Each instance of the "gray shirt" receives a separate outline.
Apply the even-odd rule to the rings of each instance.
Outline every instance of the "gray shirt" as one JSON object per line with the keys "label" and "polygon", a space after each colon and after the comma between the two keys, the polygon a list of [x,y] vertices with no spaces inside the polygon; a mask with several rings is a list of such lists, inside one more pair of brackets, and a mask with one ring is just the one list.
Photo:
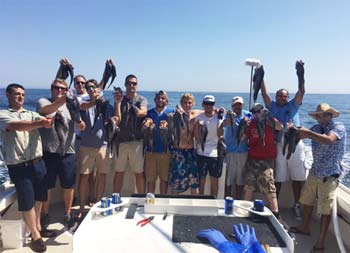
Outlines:
{"label": "gray shirt", "polygon": [[10,165],[17,164],[32,160],[38,158],[42,156],[42,145],[41,138],[37,129],[30,131],[7,131],[6,129],[9,124],[16,121],[35,121],[44,118],[38,114],[38,113],[23,109],[23,111],[19,112],[9,108],[6,110],[0,110],[0,138],[2,142],[2,151],[6,164]]}
{"label": "gray shirt", "polygon": [[[61,147],[55,127],[51,128],[43,128],[39,129],[39,131],[43,141],[43,151],[53,153],[61,153]],[[70,154],[75,154],[75,140],[74,125],[74,121],[72,120],[66,104],[64,104],[58,109],[62,114],[62,115],[68,122],[68,135],[65,147],[65,153]],[[43,107],[52,103],[51,99],[41,98],[38,102],[38,112]],[[48,115],[44,116],[50,117],[54,117],[55,113]]]}

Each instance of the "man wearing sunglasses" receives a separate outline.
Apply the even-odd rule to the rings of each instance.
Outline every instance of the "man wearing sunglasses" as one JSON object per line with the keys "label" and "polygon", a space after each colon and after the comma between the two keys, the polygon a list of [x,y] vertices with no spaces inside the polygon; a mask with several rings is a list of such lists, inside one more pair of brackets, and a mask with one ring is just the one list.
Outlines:
{"label": "man wearing sunglasses", "polygon": [[120,127],[119,141],[120,143],[118,155],[113,155],[113,169],[115,170],[114,183],[114,192],[120,192],[122,188],[125,170],[129,165],[136,178],[136,188],[139,193],[144,193],[145,189],[144,167],[143,144],[142,139],[144,138],[141,130],[144,117],[147,115],[147,99],[137,93],[138,87],[138,80],[136,76],[131,74],[126,77],[125,82],[126,93],[123,97],[118,93],[115,94],[116,99],[115,110],[116,115],[120,120],[119,128]]}
{"label": "man wearing sunglasses", "polygon": [[[204,194],[205,185],[206,181],[206,177],[209,171],[210,179],[210,183],[211,195],[217,196],[218,192],[218,181],[221,176],[222,172],[222,164],[220,164],[218,157],[218,149],[217,149],[219,138],[223,136],[224,132],[221,126],[223,120],[218,118],[218,114],[215,109],[215,97],[211,95],[206,95],[203,99],[202,105],[204,110],[204,112],[198,115],[196,118],[197,121],[195,125],[195,134],[197,142],[197,161],[199,173],[200,182],[200,186],[199,190],[202,195]],[[205,139],[204,148],[202,148],[200,128],[204,126],[207,128],[207,135]]]}
{"label": "man wearing sunglasses", "polygon": [[[292,180],[292,185],[295,203],[293,209],[296,220],[302,220],[301,207],[299,203],[299,199],[301,194],[301,190],[308,174],[304,164],[305,158],[304,145],[302,141],[297,144],[295,152],[292,155],[288,161],[286,157],[288,155],[283,155],[282,141],[282,133],[278,137],[278,149],[275,174],[277,194],[278,197],[282,183]],[[305,92],[304,67],[304,64],[301,60],[296,62],[296,67],[298,79],[298,89],[293,99],[289,100],[289,92],[285,89],[279,89],[276,93],[276,98],[274,102],[268,93],[264,79],[262,82],[261,92],[265,105],[280,122],[285,126],[291,123],[296,126],[300,126],[299,113],[299,109],[302,103]]]}
{"label": "man wearing sunglasses", "polygon": [[51,85],[51,98],[41,98],[38,102],[38,112],[43,115],[49,118],[55,118],[58,112],[67,123],[68,129],[67,138],[62,145],[58,133],[55,128],[47,129],[39,129],[43,142],[43,158],[47,167],[48,195],[48,201],[43,204],[42,217],[43,225],[47,227],[49,222],[49,216],[48,216],[52,190],[56,185],[56,180],[58,176],[63,190],[63,196],[65,208],[64,219],[68,226],[72,224],[73,220],[71,214],[71,209],[74,196],[74,188],[76,177],[75,135],[74,130],[76,126],[80,130],[85,129],[85,124],[82,120],[80,124],[75,124],[69,113],[66,103],[66,95],[68,88],[66,81],[62,79],[55,79]]}

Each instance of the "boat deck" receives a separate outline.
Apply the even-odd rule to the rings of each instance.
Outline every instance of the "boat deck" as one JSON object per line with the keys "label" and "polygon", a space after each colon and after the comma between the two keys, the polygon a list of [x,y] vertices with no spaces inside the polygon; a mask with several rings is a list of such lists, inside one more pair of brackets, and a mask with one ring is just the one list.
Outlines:
{"label": "boat deck", "polygon": [[[47,253],[66,252],[72,252],[73,235],[63,224],[63,203],[57,203],[51,206],[50,213],[51,225],[48,227],[51,229],[56,229],[59,234],[56,238],[44,239],[47,246]],[[316,242],[319,229],[319,222],[317,219],[313,219],[312,235],[308,236],[296,234],[295,237],[295,252],[300,253],[306,252],[310,252],[315,242]],[[291,209],[285,208],[281,210],[281,215],[283,220],[287,225],[292,226],[298,224],[299,222],[295,220]],[[327,243],[326,241],[327,249],[323,252],[340,252],[337,244],[335,236],[330,232],[327,237]],[[15,203],[11,208],[11,210],[2,218],[7,219],[21,219],[19,212],[13,211],[18,209]],[[19,253],[32,252],[30,248],[26,244],[23,248],[7,250],[1,249],[1,252],[8,253]]]}

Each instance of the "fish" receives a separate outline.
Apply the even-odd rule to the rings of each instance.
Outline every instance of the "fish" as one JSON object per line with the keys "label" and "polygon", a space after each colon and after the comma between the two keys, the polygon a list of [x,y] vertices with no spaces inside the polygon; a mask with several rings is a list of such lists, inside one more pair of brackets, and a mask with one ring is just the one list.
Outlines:
{"label": "fish", "polygon": [[109,118],[105,126],[106,134],[107,147],[109,152],[109,158],[112,158],[113,154],[113,147],[115,135],[117,131],[117,128],[119,128],[116,123],[116,121],[114,117],[110,117],[112,118]]}
{"label": "fish", "polygon": [[116,125],[115,132],[113,137],[113,141],[116,151],[117,158],[119,156],[119,152],[120,138],[119,139],[120,135],[120,127]]}
{"label": "fish", "polygon": [[160,132],[160,136],[163,147],[166,153],[168,151],[169,143],[169,137],[168,122],[164,120],[162,120],[161,119],[159,128]]}
{"label": "fish", "polygon": [[259,92],[261,88],[264,76],[264,72],[263,65],[261,65],[257,67],[256,66],[253,78],[253,90],[254,90],[253,94],[253,98],[254,102],[256,102],[258,95]]}
{"label": "fish", "polygon": [[257,129],[261,142],[261,143],[264,147],[266,145],[265,141],[266,131],[266,119],[262,118],[259,118],[257,122]]}
{"label": "fish", "polygon": [[296,61],[295,68],[296,68],[296,72],[298,77],[298,90],[302,90],[302,86],[304,81],[304,63],[301,59],[300,61]]}
{"label": "fish", "polygon": [[64,58],[60,60],[60,66],[56,74],[56,78],[62,79],[66,80],[70,75],[70,81],[69,88],[70,88],[74,78],[74,69],[73,65],[69,62],[67,58]]}
{"label": "fish", "polygon": [[107,114],[107,108],[109,104],[109,100],[105,100],[103,97],[96,100],[96,107],[94,121],[92,128],[92,129],[94,128],[99,117],[101,115],[103,119],[103,123],[105,124],[106,123],[108,119]]}
{"label": "fish", "polygon": [[173,145],[174,139],[174,113],[168,113],[167,115],[168,131],[168,135],[169,143],[168,143],[169,145]]}
{"label": "fish", "polygon": [[246,139],[246,133],[248,126],[247,122],[245,118],[242,118],[239,123],[237,131],[237,146],[239,147],[241,143],[244,139],[245,137]]}
{"label": "fish", "polygon": [[236,121],[237,117],[236,113],[230,110],[227,113],[227,118],[229,119],[231,128],[231,135],[234,136],[234,129],[236,125]]}
{"label": "fish", "polygon": [[181,132],[184,127],[185,123],[181,113],[179,111],[175,111],[173,118],[174,128],[174,132],[175,140],[178,146],[180,145],[180,142]]}
{"label": "fish", "polygon": [[147,147],[150,149],[150,152],[153,152],[155,146],[155,142],[156,136],[155,137],[156,132],[156,128],[154,123],[152,119],[148,118],[147,117],[144,121],[142,130],[143,134],[143,151],[144,153]]}
{"label": "fish", "polygon": [[222,165],[224,161],[226,155],[227,149],[227,147],[225,141],[223,137],[219,138],[217,146],[218,158],[219,165]]}
{"label": "fish", "polygon": [[67,120],[65,119],[60,111],[56,112],[54,120],[54,126],[59,142],[60,155],[63,156],[65,155],[66,149],[67,140],[68,136],[68,132],[69,128]]}
{"label": "fish", "polygon": [[206,140],[208,133],[208,129],[204,121],[199,121],[199,137],[201,148],[202,151],[204,152]]}
{"label": "fish", "polygon": [[117,75],[116,71],[116,67],[112,59],[107,59],[105,65],[105,67],[102,79],[99,85],[103,91],[105,89],[109,79],[111,78],[111,81],[107,88],[108,89],[114,81]]}
{"label": "fish", "polygon": [[70,114],[72,120],[77,123],[81,123],[80,107],[79,102],[77,98],[70,89],[67,93],[66,100],[66,105]]}
{"label": "fish", "polygon": [[299,134],[299,130],[297,127],[293,126],[291,127],[289,127],[285,132],[283,136],[284,136],[284,140],[282,150],[283,155],[285,155],[286,154],[286,150],[287,148],[287,153],[286,159],[289,160],[292,154],[295,152],[297,144],[299,143],[300,139]]}
{"label": "fish", "polygon": [[223,109],[225,108],[220,108],[218,111],[217,119],[218,118],[220,120],[222,120],[224,115],[225,110]]}

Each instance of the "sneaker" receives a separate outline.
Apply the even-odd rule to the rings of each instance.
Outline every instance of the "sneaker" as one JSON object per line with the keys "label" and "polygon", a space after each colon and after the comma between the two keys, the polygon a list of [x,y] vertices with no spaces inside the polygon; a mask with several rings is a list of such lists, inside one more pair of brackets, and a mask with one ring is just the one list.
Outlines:
{"label": "sneaker", "polygon": [[47,228],[49,225],[50,219],[48,214],[46,214],[42,213],[41,216],[41,220],[40,218],[41,225],[43,229]]}
{"label": "sneaker", "polygon": [[65,213],[64,217],[64,221],[68,228],[72,227],[73,225],[74,227],[75,222],[76,222],[74,217],[73,217],[71,213]]}
{"label": "sneaker", "polygon": [[29,245],[30,248],[35,252],[45,252],[47,250],[46,246],[43,241],[42,238],[40,238],[36,240],[32,240],[30,244]]}
{"label": "sneaker", "polygon": [[40,232],[41,236],[45,238],[49,238],[56,237],[57,235],[57,234],[56,230],[50,230],[46,228],[43,228]]}
{"label": "sneaker", "polygon": [[296,203],[293,208],[294,214],[296,220],[302,220],[302,218],[301,205],[298,203]]}

